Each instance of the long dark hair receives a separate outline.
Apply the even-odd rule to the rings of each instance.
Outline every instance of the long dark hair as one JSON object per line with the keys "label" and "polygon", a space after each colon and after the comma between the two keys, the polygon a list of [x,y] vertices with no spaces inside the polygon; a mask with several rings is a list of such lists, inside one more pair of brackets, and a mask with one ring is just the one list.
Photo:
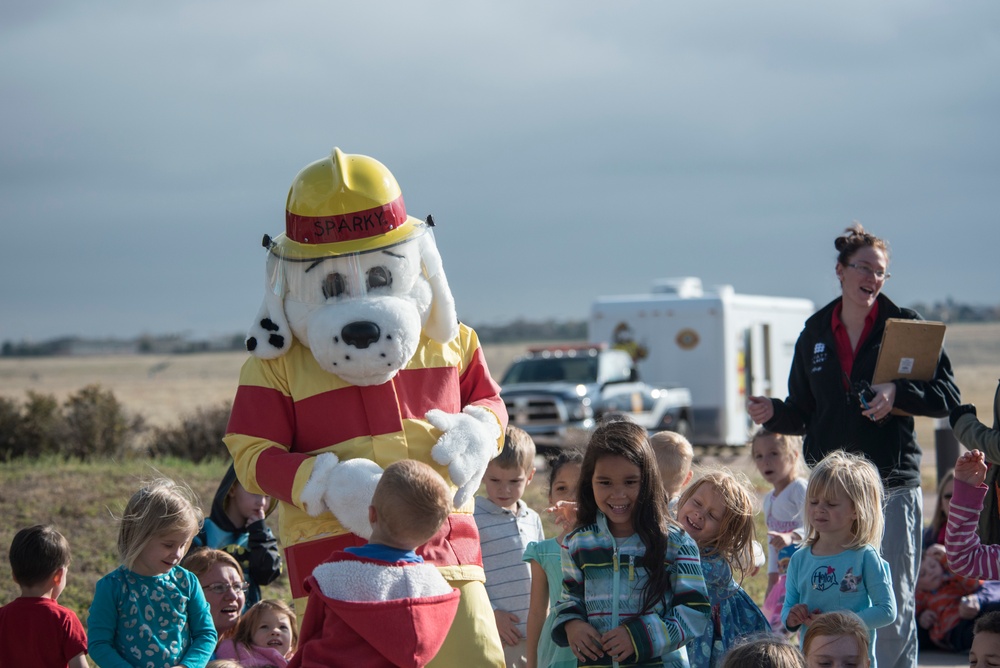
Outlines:
{"label": "long dark hair", "polygon": [[593,477],[596,464],[599,459],[610,456],[622,457],[640,469],[640,486],[633,515],[633,527],[645,546],[645,553],[637,563],[646,569],[648,578],[639,615],[652,611],[655,606],[663,601],[670,588],[669,575],[665,566],[668,527],[670,523],[666,500],[654,454],[645,429],[629,420],[617,420],[600,424],[590,438],[583,460],[578,495],[577,526],[587,526],[596,522],[598,510],[593,489]]}

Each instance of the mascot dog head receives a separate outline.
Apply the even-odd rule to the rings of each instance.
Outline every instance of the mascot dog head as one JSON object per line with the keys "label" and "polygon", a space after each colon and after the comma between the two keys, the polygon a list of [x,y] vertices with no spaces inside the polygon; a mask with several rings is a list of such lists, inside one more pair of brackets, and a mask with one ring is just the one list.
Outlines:
{"label": "mascot dog head", "polygon": [[309,348],[320,367],[355,385],[377,385],[389,381],[415,354],[421,333],[443,344],[459,333],[455,305],[431,231],[432,220],[423,221],[407,216],[398,182],[383,164],[364,155],[346,155],[336,148],[330,156],[306,166],[292,183],[286,206],[286,231],[275,239],[265,236],[264,245],[268,249],[264,302],[247,336],[247,349],[262,359],[278,358],[290,348],[292,335]]}

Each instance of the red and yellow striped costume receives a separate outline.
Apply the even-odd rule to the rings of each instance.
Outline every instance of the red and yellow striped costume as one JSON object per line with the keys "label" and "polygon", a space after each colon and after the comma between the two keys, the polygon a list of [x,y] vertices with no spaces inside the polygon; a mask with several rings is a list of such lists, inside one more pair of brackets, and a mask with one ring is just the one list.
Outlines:
{"label": "red and yellow striped costume", "polygon": [[[492,380],[475,332],[462,324],[458,337],[442,345],[423,336],[414,357],[389,382],[374,386],[354,386],[320,368],[310,350],[295,340],[286,354],[272,361],[252,357],[244,364],[225,442],[233,457],[239,480],[250,491],[269,495],[279,500],[279,540],[284,548],[297,606],[305,602],[302,582],[333,550],[365,542],[342,527],[330,512],[313,517],[306,513],[300,496],[313,471],[314,457],[332,451],[342,460],[366,457],[383,467],[402,459],[415,459],[433,466],[452,487],[447,468],[434,461],[429,453],[441,434],[423,418],[432,407],[454,414],[470,404],[487,408],[495,414],[501,429],[497,449],[502,447],[507,417],[497,384]],[[463,592],[459,611],[448,638],[433,665],[489,665],[498,651],[500,663],[503,657],[485,587],[478,536],[472,516],[473,502],[457,509],[439,533],[417,552],[440,569],[444,577]],[[486,663],[479,663],[474,656],[482,656]]]}

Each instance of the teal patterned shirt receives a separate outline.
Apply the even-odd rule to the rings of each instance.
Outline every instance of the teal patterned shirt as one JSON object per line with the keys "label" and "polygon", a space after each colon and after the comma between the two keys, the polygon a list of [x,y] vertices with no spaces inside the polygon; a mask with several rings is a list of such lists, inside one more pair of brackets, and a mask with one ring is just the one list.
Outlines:
{"label": "teal patterned shirt", "polygon": [[209,607],[197,577],[179,565],[160,576],[142,576],[122,566],[98,580],[88,620],[88,654],[102,668],[170,668],[179,664],[191,668],[204,668],[215,649],[217,637]]}

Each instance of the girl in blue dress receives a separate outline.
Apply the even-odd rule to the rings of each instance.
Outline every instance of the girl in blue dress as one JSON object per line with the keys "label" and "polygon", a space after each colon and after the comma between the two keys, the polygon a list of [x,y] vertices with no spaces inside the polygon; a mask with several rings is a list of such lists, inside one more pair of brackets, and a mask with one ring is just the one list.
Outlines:
{"label": "girl in blue dress", "polygon": [[714,668],[720,664],[726,652],[742,638],[759,633],[770,633],[770,624],[753,600],[733,578],[733,569],[739,572],[741,582],[747,568],[753,564],[752,548],[755,532],[755,493],[748,479],[726,470],[708,472],[684,491],[678,505],[678,521],[699,547],[706,588],[711,605],[711,620],[703,634],[686,647],[691,668]]}
{"label": "girl in blue dress", "polygon": [[[577,660],[570,648],[561,648],[552,641],[551,628],[555,617],[548,612],[560,599],[562,591],[561,551],[563,538],[573,527],[557,519],[559,526],[559,535],[541,542],[529,543],[522,558],[531,565],[531,596],[527,624],[528,668],[577,668]],[[583,457],[581,452],[573,450],[564,450],[550,462],[548,500],[551,507],[561,501],[575,503]]]}

